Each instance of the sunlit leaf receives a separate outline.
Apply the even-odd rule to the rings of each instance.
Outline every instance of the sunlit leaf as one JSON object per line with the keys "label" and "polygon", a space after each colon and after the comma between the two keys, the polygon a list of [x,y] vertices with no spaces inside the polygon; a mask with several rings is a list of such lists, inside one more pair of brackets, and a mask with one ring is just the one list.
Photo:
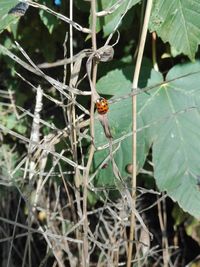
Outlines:
{"label": "sunlit leaf", "polygon": [[[131,97],[122,101],[114,103],[110,105],[110,111],[108,112],[108,116],[109,122],[113,136],[113,142],[118,140],[119,142],[113,145],[114,157],[117,165],[123,177],[127,177],[126,166],[132,162],[132,134],[131,136],[132,128],[132,104]],[[98,92],[109,95],[120,96],[127,94],[131,92],[131,84],[132,86],[131,78],[133,70],[133,67],[128,67],[122,70],[118,70],[110,71],[108,74],[98,81],[97,86]],[[149,144],[147,139],[145,139],[145,129],[139,132],[137,136],[137,165],[138,171],[143,165],[147,154],[149,149]],[[114,184],[114,179],[112,167],[109,159],[103,167],[98,173],[97,178],[99,185],[106,184]],[[95,146],[102,146],[108,143],[101,125],[97,119],[95,122]],[[96,167],[100,165],[104,159],[109,156],[109,148],[95,152],[94,164]],[[150,71],[150,66],[146,65],[148,66],[143,67],[143,74],[141,77],[140,84],[145,84],[149,75]],[[138,127],[142,128],[144,125],[141,117],[138,117]]]}
{"label": "sunlit leaf", "polygon": [[[200,192],[197,183],[197,177],[200,172],[199,158],[200,148],[200,122],[199,109],[200,91],[199,85],[200,81],[199,77],[200,67],[200,63],[198,62],[194,64],[178,65],[171,69],[167,75],[166,80],[170,80],[182,76],[182,78],[169,82],[157,87],[151,91],[151,96],[141,111],[141,115],[145,124],[153,125],[146,130],[147,135],[146,138],[153,141],[153,161],[156,181],[158,186],[161,191],[167,191],[167,193],[173,200],[178,202],[183,209],[196,217],[200,219]],[[192,76],[187,74],[195,72]]]}
{"label": "sunlit leaf", "polygon": [[19,16],[17,16],[14,14],[8,14],[11,9],[16,6],[19,2],[19,0],[1,0],[0,3],[0,33],[5,29],[12,23],[16,23],[19,19]]}
{"label": "sunlit leaf", "polygon": [[[109,1],[105,0],[98,0],[97,3],[97,11],[111,10],[109,9],[112,7],[118,6],[117,7],[116,9],[114,8],[115,11],[111,14],[107,14],[106,16],[98,17],[97,20],[97,32],[103,29],[104,35],[106,36],[112,32],[115,28],[115,27],[120,25],[119,22],[120,21],[122,16],[132,7],[137,4],[141,0],[124,0],[126,1],[113,0]],[[91,23],[91,18],[90,21]]]}
{"label": "sunlit leaf", "polygon": [[[139,170],[143,165],[150,146],[152,147],[153,157],[153,162],[156,182],[160,190],[164,191],[186,211],[200,219],[200,194],[197,177],[199,176],[200,172],[199,156],[200,152],[200,118],[199,114],[200,106],[200,89],[199,84],[200,62],[194,64],[178,65],[171,69],[165,79],[172,81],[157,86],[150,90],[150,95],[142,93],[137,98],[138,105],[137,122],[138,133],[137,138],[137,162]],[[110,105],[110,111],[108,114],[109,121],[114,138],[113,142],[120,141],[112,147],[116,149],[118,143],[118,149],[115,155],[115,160],[123,176],[126,176],[125,167],[127,163],[131,161],[131,131],[132,117],[131,98]],[[98,88],[99,92],[110,94],[123,95],[130,92],[131,82],[127,78],[127,71],[116,70],[111,72],[99,81]],[[108,164],[98,171],[98,182],[99,184],[113,181],[112,166]],[[96,119],[95,126],[95,142],[96,146],[102,146],[108,143],[100,123]],[[94,164],[97,168],[109,154],[108,149],[95,152]],[[152,71],[151,77],[148,82],[149,86],[163,82],[162,74]]]}
{"label": "sunlit leaf", "polygon": [[194,59],[198,46],[200,42],[200,16],[199,12],[200,8],[200,2],[195,0],[186,0],[182,1],[176,0],[172,0],[168,1],[164,0],[156,0],[153,7],[152,12],[150,24],[150,31],[156,31],[159,36],[161,37],[164,42],[169,42],[176,50],[179,54],[182,53],[186,55],[191,59]]}

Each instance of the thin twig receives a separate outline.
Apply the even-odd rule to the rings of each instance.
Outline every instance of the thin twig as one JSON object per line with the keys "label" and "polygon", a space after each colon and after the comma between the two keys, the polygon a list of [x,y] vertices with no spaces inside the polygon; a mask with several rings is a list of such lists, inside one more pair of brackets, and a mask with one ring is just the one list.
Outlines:
{"label": "thin twig", "polygon": [[[35,143],[31,143],[33,144],[38,148],[39,148],[51,154],[56,157],[61,159],[70,165],[81,170],[85,170],[85,167],[79,165],[68,158],[67,158],[64,156],[62,156],[58,153],[51,150],[46,147],[46,145]],[[0,128],[1,130],[14,136],[21,140],[22,140],[26,143],[29,144],[30,140],[22,135],[12,130],[11,130],[4,126],[0,124]]]}
{"label": "thin twig", "polygon": [[73,21],[67,17],[61,14],[56,12],[44,5],[42,5],[38,3],[32,1],[26,0],[21,0],[21,2],[24,2],[28,4],[33,7],[38,8],[47,12],[55,16],[61,20],[62,20],[68,23],[78,30],[79,31],[86,33],[90,33],[91,31],[88,29],[83,27],[79,24]]}
{"label": "thin twig", "polygon": [[[132,163],[133,167],[132,178],[132,196],[133,208],[136,208],[136,185],[137,165],[137,161],[136,157],[137,149],[136,151],[137,139],[137,126],[136,122],[137,118],[137,101],[136,96],[132,96],[132,114],[133,122],[132,129],[133,133],[132,140]],[[141,64],[143,56],[144,47],[146,39],[147,32],[148,26],[151,10],[152,4],[152,0],[148,0],[146,10],[141,38],[136,64],[134,75],[133,79],[132,90],[134,90],[138,87],[138,83],[141,66]],[[133,243],[135,227],[135,215],[132,209],[131,214],[130,224],[131,224],[129,240],[130,240],[129,246],[128,253],[127,267],[130,267],[132,258]]]}
{"label": "thin twig", "polygon": [[[83,179],[83,204],[84,224],[84,267],[88,267],[89,266],[88,235],[88,228],[87,207],[87,191],[90,168],[91,166],[94,153],[95,149],[93,142],[93,141],[91,142],[88,160],[86,168]],[[96,0],[92,0],[91,3],[92,23],[92,44],[93,52],[95,53],[97,49],[96,40]],[[92,92],[91,97],[90,120],[90,132],[92,140],[94,139],[94,95]],[[92,88],[95,87],[96,82],[97,70],[97,64],[98,63],[94,62],[93,66],[92,87],[91,89],[93,92]]]}
{"label": "thin twig", "polygon": [[156,38],[157,40],[156,32],[152,32],[152,60],[153,66],[156,71],[159,71],[157,60],[156,49]]}
{"label": "thin twig", "polygon": [[124,0],[118,0],[117,2],[110,7],[104,10],[100,11],[96,13],[97,17],[100,17],[112,14],[114,12],[126,1]]}
{"label": "thin twig", "polygon": [[[91,95],[91,92],[86,91],[82,91],[75,88],[70,88],[69,86],[65,85],[62,83],[43,73],[31,60],[25,52],[26,51],[22,51],[22,49],[20,46],[20,50],[27,59],[27,60],[31,61],[34,66],[34,67],[31,66],[22,60],[11,52],[5,47],[1,45],[0,44],[0,49],[2,52],[2,53],[7,55],[8,56],[23,67],[24,68],[33,73],[44,78],[46,80],[59,91],[67,98],[70,99],[69,95],[64,92],[64,90],[68,90],[76,94],[85,95]],[[77,102],[76,104],[78,104]]]}
{"label": "thin twig", "polygon": [[[167,236],[167,220],[166,215],[167,217],[166,210],[166,206],[165,208],[166,203],[166,199],[164,198],[163,200],[163,197],[161,202],[159,201],[157,202],[158,210],[158,215],[162,237],[163,259],[163,265],[164,267],[168,267],[169,259],[169,248]],[[163,205],[163,209],[162,207]]]}
{"label": "thin twig", "polygon": [[[14,225],[14,226],[11,239],[9,253],[8,255],[7,266],[8,267],[10,266],[11,259],[11,255],[13,247],[14,240],[16,232],[16,227],[17,227],[16,223]],[[17,222],[19,216],[21,201],[22,200],[20,196],[18,204],[15,218],[15,223],[16,221]]]}

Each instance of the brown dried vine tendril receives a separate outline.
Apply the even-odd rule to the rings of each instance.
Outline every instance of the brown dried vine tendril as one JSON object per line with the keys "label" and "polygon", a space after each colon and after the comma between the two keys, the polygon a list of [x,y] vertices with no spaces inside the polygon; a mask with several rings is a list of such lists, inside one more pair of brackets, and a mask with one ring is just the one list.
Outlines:
{"label": "brown dried vine tendril", "polygon": [[[92,62],[94,59],[96,63],[101,62],[107,62],[112,60],[114,55],[114,51],[113,47],[109,45],[105,45],[90,55],[87,61],[86,65],[88,77],[94,101],[95,103],[100,97],[100,96],[96,90],[95,86],[93,84],[91,78],[91,74]],[[123,179],[118,168],[113,156],[112,141],[112,136],[108,120],[107,114],[99,114],[99,120],[101,123],[103,127],[105,134],[109,141],[110,159],[112,164],[113,172],[115,176],[117,179],[117,187],[118,185],[118,188],[121,183],[118,182],[122,182],[124,186],[124,184]],[[121,194],[122,193],[124,192],[120,190]]]}
{"label": "brown dried vine tendril", "polygon": [[[91,90],[92,96],[93,94],[93,99],[95,103],[100,97],[100,96],[96,90],[96,89],[91,79],[91,75],[92,63],[94,59],[95,63],[103,62],[107,62],[112,60],[114,55],[114,51],[113,47],[109,45],[105,45],[90,55],[87,61],[86,65],[87,73]],[[99,121],[100,121],[105,133],[106,137],[110,139],[112,136],[109,125],[108,121],[107,114],[102,115],[100,114],[99,114]]]}

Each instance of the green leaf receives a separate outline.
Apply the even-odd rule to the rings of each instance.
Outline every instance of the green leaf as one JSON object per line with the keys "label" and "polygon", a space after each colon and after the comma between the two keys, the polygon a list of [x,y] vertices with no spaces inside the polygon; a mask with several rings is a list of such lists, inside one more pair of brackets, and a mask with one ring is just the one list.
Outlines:
{"label": "green leaf", "polygon": [[6,127],[9,129],[13,129],[15,126],[17,122],[16,117],[13,113],[12,115],[7,116],[6,123]]}
{"label": "green leaf", "polygon": [[[108,114],[109,123],[111,127],[111,131],[115,140],[125,135],[130,133],[131,129],[131,103],[130,99],[125,100],[125,104],[124,113],[123,115],[119,107],[119,103],[112,105]],[[117,165],[122,175],[123,176],[127,176],[126,169],[126,165],[131,163],[131,138],[127,137],[122,141],[117,144],[112,146],[112,150],[114,151],[114,157]],[[108,160],[99,172],[97,177],[98,185],[114,185],[114,177],[111,162]],[[102,126],[97,119],[95,122],[95,145],[99,147],[103,145],[108,144],[108,140],[106,138]],[[98,167],[109,155],[109,146],[108,148],[95,152],[94,161],[94,168]]]}
{"label": "green leaf", "polygon": [[43,23],[47,28],[50,34],[52,33],[55,26],[55,24],[58,20],[53,16],[52,15],[47,13],[43,10],[40,10],[39,14],[41,19]]}
{"label": "green leaf", "polygon": [[[132,129],[132,104],[131,97],[122,101],[111,104],[108,114],[108,118],[114,140],[119,142],[113,145],[114,156],[117,165],[123,177],[127,177],[126,166],[132,162],[132,137],[131,133]],[[104,94],[118,96],[130,93],[131,90],[133,67],[127,67],[122,70],[117,70],[111,71],[97,82],[97,88],[99,93]],[[144,164],[150,145],[145,137],[145,130],[138,132],[137,139],[137,167],[138,171]],[[111,185],[115,184],[112,167],[109,160],[98,173],[97,178],[97,185]],[[103,129],[98,119],[95,122],[95,146],[102,146],[109,143],[105,135]],[[109,156],[109,148],[95,152],[94,160],[94,170]],[[143,68],[143,74],[139,83],[144,85],[150,72],[150,68],[148,65]],[[142,117],[138,117],[138,127],[141,128],[144,126]],[[144,94],[148,97],[148,95]]]}
{"label": "green leaf", "polygon": [[[112,95],[119,96],[124,94],[125,91],[126,93],[131,91],[131,81],[124,76],[123,71],[118,69],[115,70],[111,71],[110,70],[109,74],[100,79],[99,80],[97,84],[97,91],[102,94],[108,95]],[[129,77],[129,73],[131,72],[131,67],[127,67],[125,72]]]}
{"label": "green leaf", "polygon": [[[19,159],[19,155],[15,150],[14,152],[12,147],[12,149],[7,145],[3,144],[1,145],[0,156],[0,173],[2,176],[3,177],[2,182],[4,182],[6,184],[14,183],[17,181],[16,179],[22,176],[22,172],[21,170],[15,171],[15,173],[14,174],[13,171],[14,170]],[[12,177],[11,174],[13,172]]]}
{"label": "green leaf", "polygon": [[1,116],[0,123],[1,123],[7,127],[9,129],[13,129],[17,131],[17,132],[21,134],[25,134],[27,130],[27,126],[25,126],[25,122],[24,119],[21,119],[20,121],[17,119],[15,114],[13,113],[5,116]]}
{"label": "green leaf", "polygon": [[25,134],[27,130],[27,127],[20,123],[20,124],[15,125],[15,129],[16,129],[18,133],[23,134]]}
{"label": "green leaf", "polygon": [[178,0],[172,0],[168,1],[164,0],[155,0],[153,8],[150,23],[150,31],[156,31],[159,36],[161,37],[164,42],[169,42],[178,52],[186,55],[192,60],[194,59],[198,46],[200,42],[200,12],[199,14],[200,6],[200,2],[195,0],[186,0],[182,1]]}
{"label": "green leaf", "polygon": [[145,124],[150,126],[146,131],[147,135],[146,138],[153,141],[153,161],[156,181],[158,186],[161,191],[166,191],[169,196],[181,206],[181,208],[194,216],[200,219],[200,194],[197,182],[197,177],[200,173],[199,155],[200,151],[200,120],[199,111],[200,93],[199,86],[200,80],[199,76],[200,68],[200,62],[193,64],[178,65],[171,69],[167,75],[166,80],[171,80],[178,77],[183,76],[181,79],[176,79],[161,86],[158,86],[151,91],[151,96],[141,111],[141,115]]}
{"label": "green leaf", "polygon": [[[199,84],[200,62],[193,64],[178,65],[171,69],[165,78],[168,82],[155,86],[150,92],[150,96],[144,93],[137,96],[137,127],[138,131],[137,140],[137,165],[138,170],[143,166],[150,147],[152,146],[154,173],[158,188],[162,191],[166,191],[169,196],[180,205],[183,210],[200,219],[200,195],[197,178],[200,173],[199,155],[200,153],[200,118],[199,114],[200,106],[200,95]],[[131,138],[131,125],[132,117],[131,112],[132,108],[131,99],[129,99],[119,101],[110,105],[110,110],[108,114],[109,122],[114,139],[113,142],[120,141],[112,147],[117,150],[114,156],[117,165],[123,177],[127,177],[125,169],[126,165],[131,162],[131,151],[132,147]],[[116,70],[109,73],[98,82],[97,87],[100,93],[117,96],[124,95],[130,92],[131,83],[128,77],[130,73],[130,67],[122,70]],[[109,154],[109,149],[104,149],[102,146],[109,143],[97,118],[95,124],[95,144],[102,149],[95,152],[94,163],[94,169],[97,169]],[[109,161],[98,170],[97,177],[98,185],[114,184],[114,180],[112,167]],[[152,86],[163,82],[162,74],[152,70],[151,77],[148,82],[148,86]]]}
{"label": "green leaf", "polygon": [[[130,93],[132,84],[132,79],[134,68],[133,66],[129,66],[127,67],[110,71],[107,75],[98,80],[97,87],[97,91],[101,94],[108,95],[121,96],[125,94],[126,93]],[[152,65],[151,65],[150,61],[144,59],[139,82],[139,87],[145,87],[147,83],[147,80],[150,75]]]}
{"label": "green leaf", "polygon": [[[96,31],[99,32],[102,28],[105,36],[109,35],[115,28],[118,24],[123,14],[127,11],[133,6],[137,4],[141,0],[125,0],[119,6],[112,14],[100,17],[97,18],[97,24]],[[110,9],[113,6],[119,1],[117,0],[109,0],[111,1],[103,0],[98,0],[97,3],[97,12]],[[90,19],[90,25],[91,23],[91,17]]]}
{"label": "green leaf", "polygon": [[[41,20],[43,23],[47,28],[50,34],[52,34],[53,31],[56,26],[58,25],[59,21],[56,17],[48,13],[43,10],[40,10],[39,13]],[[43,0],[42,3],[42,4],[47,5],[49,5],[47,6],[53,8],[53,4],[51,3],[54,1],[48,0],[49,1]]]}
{"label": "green leaf", "polygon": [[8,14],[9,10],[17,5],[20,2],[17,0],[1,0],[0,3],[0,33],[5,29],[12,23],[16,23],[19,19],[19,17],[18,17],[13,14]]}

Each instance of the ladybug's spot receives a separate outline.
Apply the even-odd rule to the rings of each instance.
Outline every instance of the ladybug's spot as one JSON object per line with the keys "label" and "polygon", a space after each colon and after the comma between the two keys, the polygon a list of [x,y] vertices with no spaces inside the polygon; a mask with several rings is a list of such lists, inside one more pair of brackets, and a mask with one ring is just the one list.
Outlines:
{"label": "ladybug's spot", "polygon": [[106,162],[102,167],[102,169],[106,169],[108,166],[108,164]]}

